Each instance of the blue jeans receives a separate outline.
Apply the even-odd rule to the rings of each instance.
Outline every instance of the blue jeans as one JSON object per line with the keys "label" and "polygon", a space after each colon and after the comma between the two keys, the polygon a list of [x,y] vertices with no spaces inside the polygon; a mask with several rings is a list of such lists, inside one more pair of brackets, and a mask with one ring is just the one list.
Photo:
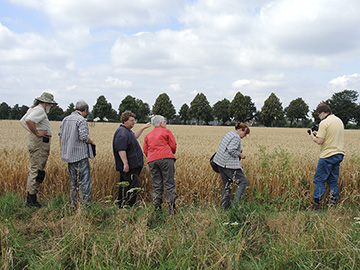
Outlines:
{"label": "blue jeans", "polygon": [[320,202],[323,197],[325,190],[325,184],[327,183],[329,187],[329,195],[333,198],[337,200],[338,198],[338,184],[337,180],[339,176],[339,170],[341,161],[342,162],[344,155],[342,154],[336,154],[327,158],[321,158],[319,159],[314,179],[315,187],[314,193],[313,198],[314,196],[314,201]]}
{"label": "blue jeans", "polygon": [[89,204],[91,201],[91,181],[90,166],[88,157],[77,162],[72,163],[68,163],[69,177],[70,205],[76,208],[77,204],[78,191],[80,190],[80,204]]}

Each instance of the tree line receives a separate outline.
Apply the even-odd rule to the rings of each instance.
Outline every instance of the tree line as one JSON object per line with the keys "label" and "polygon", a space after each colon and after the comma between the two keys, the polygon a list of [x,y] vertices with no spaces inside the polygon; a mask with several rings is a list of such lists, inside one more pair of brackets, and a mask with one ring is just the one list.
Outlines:
{"label": "tree line", "polygon": [[[126,96],[121,102],[116,111],[103,95],[99,96],[92,110],[87,117],[89,121],[106,121],[119,122],[119,118],[122,112],[126,110],[130,110],[136,114],[138,122],[145,122],[149,121],[151,115],[159,114],[165,116],[169,122],[176,124],[198,124],[231,125],[237,121],[250,123],[253,125],[261,125],[275,127],[309,127],[312,123],[311,117],[315,121],[319,121],[318,117],[314,110],[311,112],[306,102],[300,97],[293,100],[289,103],[288,107],[284,108],[279,98],[273,93],[265,100],[261,110],[257,110],[250,96],[243,95],[241,92],[237,92],[232,101],[225,98],[216,102],[212,107],[203,93],[198,93],[189,104],[183,104],[177,114],[174,106],[169,96],[165,92],[159,95],[151,109],[149,105],[141,100],[130,95]],[[333,113],[337,115],[348,128],[356,128],[360,127],[360,105],[357,101],[359,95],[357,91],[353,90],[344,90],[334,94],[330,98],[321,102],[328,104],[332,109]],[[28,108],[25,104],[20,107],[17,103],[12,108],[5,102],[0,103],[0,119],[20,119],[26,112]],[[60,121],[66,116],[70,114],[74,111],[74,103],[70,103],[68,107],[65,111],[57,105],[52,107],[48,115],[49,120]]]}

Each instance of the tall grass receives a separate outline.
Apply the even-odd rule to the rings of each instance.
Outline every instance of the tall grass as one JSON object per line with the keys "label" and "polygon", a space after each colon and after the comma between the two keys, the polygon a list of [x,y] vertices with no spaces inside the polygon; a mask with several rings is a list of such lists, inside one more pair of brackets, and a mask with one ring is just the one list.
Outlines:
{"label": "tall grass", "polygon": [[[166,212],[155,212],[152,206],[141,201],[132,209],[119,209],[111,204],[95,203],[90,207],[71,212],[65,196],[60,196],[48,201],[41,210],[33,210],[19,206],[24,204],[19,196],[8,193],[0,198],[0,224],[1,268],[6,269],[358,269],[360,264],[360,226],[354,218],[359,215],[358,209],[340,205],[336,208],[318,212],[293,210],[279,212],[271,210],[270,205],[244,202],[239,210],[237,205],[225,211],[211,203],[181,205],[178,215],[172,216]],[[16,209],[11,211],[2,209]]]}

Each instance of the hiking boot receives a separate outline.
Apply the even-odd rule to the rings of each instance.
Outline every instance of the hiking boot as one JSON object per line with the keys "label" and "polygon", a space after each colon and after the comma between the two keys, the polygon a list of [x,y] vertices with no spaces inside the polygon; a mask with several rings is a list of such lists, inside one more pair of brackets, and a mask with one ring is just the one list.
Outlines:
{"label": "hiking boot", "polygon": [[331,197],[329,201],[329,202],[328,206],[331,207],[335,207],[337,202],[337,199],[333,197]]}
{"label": "hiking boot", "polygon": [[316,211],[320,210],[320,203],[315,201],[314,201],[310,204],[312,204],[312,210]]}
{"label": "hiking boot", "polygon": [[36,208],[41,208],[42,206],[37,200],[36,194],[32,195],[32,194],[27,193],[27,197],[26,206],[31,208],[35,207]]}

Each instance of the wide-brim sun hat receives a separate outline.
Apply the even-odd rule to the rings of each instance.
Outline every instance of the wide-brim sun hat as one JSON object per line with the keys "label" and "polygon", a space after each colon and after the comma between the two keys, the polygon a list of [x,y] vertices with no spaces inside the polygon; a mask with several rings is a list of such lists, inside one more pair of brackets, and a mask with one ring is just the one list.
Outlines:
{"label": "wide-brim sun hat", "polygon": [[36,98],[36,100],[47,103],[56,105],[58,103],[54,100],[54,96],[50,93],[46,92],[43,92],[40,97]]}

